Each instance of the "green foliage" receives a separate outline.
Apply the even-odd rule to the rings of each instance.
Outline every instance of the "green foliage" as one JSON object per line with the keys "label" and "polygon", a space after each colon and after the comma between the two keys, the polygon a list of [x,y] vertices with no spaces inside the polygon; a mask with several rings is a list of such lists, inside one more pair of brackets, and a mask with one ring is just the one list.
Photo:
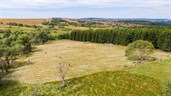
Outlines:
{"label": "green foliage", "polygon": [[24,52],[31,52],[32,50],[32,41],[31,43],[32,37],[28,34],[20,34],[20,36],[19,34],[17,38],[15,42],[14,40],[15,43],[20,44],[24,46]]}
{"label": "green foliage", "polygon": [[23,27],[24,25],[20,23],[10,22],[11,23],[7,23],[7,25],[18,26]]}
{"label": "green foliage", "polygon": [[58,39],[69,39],[70,38],[70,34],[68,33],[64,33],[59,35],[58,34]]}
{"label": "green foliage", "polygon": [[123,45],[128,45],[128,44],[133,42],[137,40],[143,40],[148,41],[152,43],[154,47],[165,51],[171,51],[171,28],[169,27],[133,27],[131,28],[121,28],[111,29],[87,30],[75,30],[71,32],[71,36],[70,39],[72,40],[83,41],[87,42],[85,41],[100,43],[109,43]]}
{"label": "green foliage", "polygon": [[0,53],[1,69],[3,74],[5,69],[6,73],[7,72],[9,71],[7,70],[13,66],[13,61],[15,61],[19,55],[21,55],[27,52],[30,52],[32,48],[31,41],[30,43],[31,37],[30,39],[29,34],[23,34],[22,32],[18,32],[12,33],[11,31],[7,30],[8,31],[4,31],[3,37],[0,41]]}
{"label": "green foliage", "polygon": [[29,33],[19,32],[15,32],[13,33],[9,30],[5,30],[3,33],[3,37],[4,38],[0,39],[0,71],[1,69],[3,73],[5,69],[6,73],[7,72],[9,71],[7,70],[13,66],[13,61],[15,61],[19,56],[23,56],[22,55],[32,51],[32,45],[35,44],[42,44],[46,42],[50,39],[52,39],[49,34],[50,34],[49,29],[40,30],[39,27],[36,32]]}
{"label": "green foliage", "polygon": [[157,44],[158,42],[158,45],[159,49],[163,49],[162,50],[170,52],[171,50],[171,32],[164,32],[160,34],[159,38]]}
{"label": "green foliage", "polygon": [[0,60],[2,61],[1,66],[2,73],[4,73],[4,69],[7,73],[8,71],[8,69],[11,68],[12,64],[12,61],[16,60],[16,58],[19,54],[19,50],[21,50],[17,48],[19,47],[11,47],[3,45],[0,45]]}
{"label": "green foliage", "polygon": [[6,38],[10,36],[11,32],[10,30],[5,30],[3,33],[3,38]]}
{"label": "green foliage", "polygon": [[63,19],[59,18],[53,18],[51,21],[51,25],[55,25],[61,22],[65,22]]}
{"label": "green foliage", "polygon": [[42,22],[42,25],[49,25],[50,22],[45,20]]}
{"label": "green foliage", "polygon": [[154,52],[154,48],[152,44],[153,43],[147,42],[149,41],[138,40],[128,45],[128,47],[125,52],[125,56],[129,57],[128,58],[128,59],[135,60],[144,60],[148,59],[149,55],[153,53]]}
{"label": "green foliage", "polygon": [[60,18],[53,18],[51,19],[53,20],[49,21],[44,20],[42,23],[42,25],[48,25],[55,26],[61,22],[65,22],[66,21]]}
{"label": "green foliage", "polygon": [[34,44],[43,44],[48,41],[49,37],[49,30],[47,29],[43,29],[45,30],[39,30],[35,32],[32,34],[33,36],[32,40]]}

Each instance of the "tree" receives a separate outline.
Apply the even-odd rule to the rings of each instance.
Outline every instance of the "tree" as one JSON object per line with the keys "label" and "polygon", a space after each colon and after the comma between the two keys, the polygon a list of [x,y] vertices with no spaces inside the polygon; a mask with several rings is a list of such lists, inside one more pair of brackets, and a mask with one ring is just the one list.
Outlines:
{"label": "tree", "polygon": [[4,70],[4,62],[0,57],[0,71],[1,69],[0,79],[1,81],[2,76],[3,78]]}
{"label": "tree", "polygon": [[18,44],[20,44],[24,46],[24,52],[31,52],[32,50],[32,41],[30,40],[32,40],[31,36],[28,35],[30,34],[22,34],[21,36],[20,34],[15,42]]}
{"label": "tree", "polygon": [[60,58],[59,56],[60,61],[62,61],[58,64],[57,69],[58,67],[58,76],[61,81],[61,86],[60,84],[59,88],[63,88],[67,86],[66,82],[65,84],[66,75],[68,71],[69,67],[70,64],[66,62],[63,61],[61,56]]}
{"label": "tree", "polygon": [[152,44],[153,43],[147,42],[149,41],[138,40],[128,45],[128,47],[125,52],[125,56],[129,57],[127,58],[131,60],[136,60],[137,62],[142,63],[142,61],[146,60],[150,57],[148,56],[154,52],[154,48]]}
{"label": "tree", "polygon": [[1,45],[0,48],[0,55],[1,65],[2,67],[0,68],[3,68],[2,71],[5,70],[7,73],[8,71],[8,69],[11,68],[12,64],[13,61],[16,60],[18,55],[19,55],[19,51],[17,50],[21,50],[16,48],[17,47],[10,47],[3,45]]}
{"label": "tree", "polygon": [[165,51],[171,52],[171,29],[168,27],[149,27],[145,26],[147,27],[136,27],[124,28],[106,29],[88,30],[73,30],[70,35],[71,35],[71,40],[75,40],[87,42],[87,41],[91,42],[102,43],[110,43],[122,45],[126,46],[127,45],[137,40],[145,40],[151,42],[152,42],[153,46],[157,49],[159,49]]}
{"label": "tree", "polygon": [[3,38],[9,37],[11,34],[12,33],[11,30],[5,30],[3,34]]}
{"label": "tree", "polygon": [[50,37],[49,33],[50,35],[50,29],[46,29],[40,30],[42,29],[37,29],[36,32],[32,33],[33,37],[32,35],[33,39],[32,37],[32,42],[35,44],[43,44],[49,40],[49,35]]}

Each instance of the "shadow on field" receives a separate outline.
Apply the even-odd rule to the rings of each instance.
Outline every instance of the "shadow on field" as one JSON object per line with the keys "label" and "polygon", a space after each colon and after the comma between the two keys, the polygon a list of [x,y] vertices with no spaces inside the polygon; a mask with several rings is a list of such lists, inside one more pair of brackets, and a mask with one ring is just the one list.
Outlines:
{"label": "shadow on field", "polygon": [[[35,63],[30,61],[32,60],[29,59],[27,59],[21,62],[16,62],[14,69],[15,68],[22,67],[28,65],[34,64]],[[43,50],[35,48],[33,48],[32,52],[28,53],[25,55],[27,58],[34,54],[34,52],[36,52],[43,51]]]}
{"label": "shadow on field", "polygon": [[19,63],[18,63],[16,67],[14,68],[17,68],[25,66],[35,64],[33,62],[29,61],[24,61]]}
{"label": "shadow on field", "polygon": [[[19,88],[19,83],[17,81],[9,80],[1,80],[0,83],[0,96],[18,96],[16,95],[20,96],[18,95],[23,91],[21,90],[25,90],[25,87],[23,86],[24,87],[20,86]],[[15,90],[15,94],[14,92]]]}

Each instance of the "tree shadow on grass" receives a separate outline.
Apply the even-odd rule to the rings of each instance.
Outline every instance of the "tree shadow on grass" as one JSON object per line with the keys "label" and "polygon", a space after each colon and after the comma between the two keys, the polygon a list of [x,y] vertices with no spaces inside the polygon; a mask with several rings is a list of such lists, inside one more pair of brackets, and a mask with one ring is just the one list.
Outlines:
{"label": "tree shadow on grass", "polygon": [[0,96],[20,96],[20,94],[23,93],[21,92],[27,88],[25,86],[21,86],[17,81],[9,80],[1,80],[0,83]]}
{"label": "tree shadow on grass", "polygon": [[16,66],[13,68],[17,68],[25,66],[34,64],[34,62],[22,61],[24,62],[18,62]]}

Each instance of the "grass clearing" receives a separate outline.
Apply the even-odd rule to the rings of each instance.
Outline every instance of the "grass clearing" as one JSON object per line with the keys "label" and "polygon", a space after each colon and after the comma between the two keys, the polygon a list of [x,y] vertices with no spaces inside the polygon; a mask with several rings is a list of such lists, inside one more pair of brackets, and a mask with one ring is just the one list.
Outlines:
{"label": "grass clearing", "polygon": [[[60,63],[57,57],[58,56],[64,57],[63,58],[63,60],[69,63],[70,63],[71,67],[69,68],[68,77],[69,78],[77,77],[89,74],[95,73],[95,72],[119,70],[123,68],[124,68],[125,65],[129,66],[133,66],[135,65],[131,61],[127,60],[125,56],[124,57],[126,47],[117,45],[101,44],[85,42],[72,41],[68,40],[60,40],[62,41],[57,41],[49,42],[48,44],[37,46],[37,47],[40,51],[33,53],[33,55],[27,58],[31,60],[32,64],[31,64],[17,68],[15,71],[10,74],[6,76],[6,79],[15,80],[20,82],[21,83],[42,83],[55,81],[59,80],[57,75],[58,73],[57,64],[59,64]],[[162,51],[158,51],[154,54],[159,60],[162,56],[163,59],[167,59],[169,54],[170,53],[160,52]]]}

